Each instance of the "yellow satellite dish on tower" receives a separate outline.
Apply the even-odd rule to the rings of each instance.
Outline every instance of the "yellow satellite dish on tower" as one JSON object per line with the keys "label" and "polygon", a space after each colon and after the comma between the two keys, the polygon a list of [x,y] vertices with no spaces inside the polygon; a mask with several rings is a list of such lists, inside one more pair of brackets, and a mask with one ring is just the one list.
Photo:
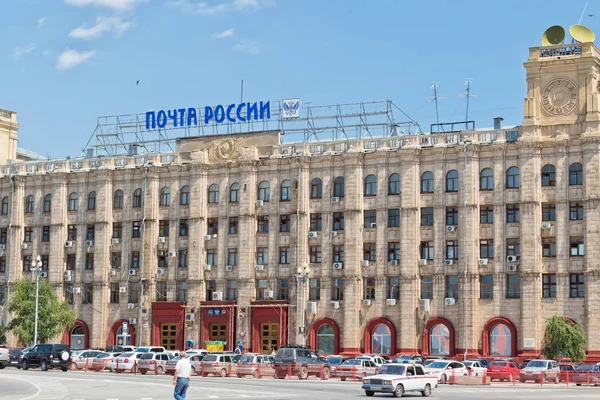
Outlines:
{"label": "yellow satellite dish on tower", "polygon": [[542,46],[547,46],[558,45],[562,44],[565,38],[565,32],[564,28],[558,25],[556,25],[547,29],[544,33],[542,37]]}
{"label": "yellow satellite dish on tower", "polygon": [[595,36],[594,32],[585,26],[580,24],[576,24],[569,27],[569,32],[573,39],[578,42],[581,43],[593,42],[595,40]]}

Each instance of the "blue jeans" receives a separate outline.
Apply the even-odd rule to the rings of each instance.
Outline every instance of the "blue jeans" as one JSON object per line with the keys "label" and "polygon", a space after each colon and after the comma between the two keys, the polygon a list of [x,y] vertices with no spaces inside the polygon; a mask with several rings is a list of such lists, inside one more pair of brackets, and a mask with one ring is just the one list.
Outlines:
{"label": "blue jeans", "polygon": [[185,400],[186,398],[186,394],[189,384],[189,378],[177,378],[176,385],[174,391],[174,398],[177,400]]}

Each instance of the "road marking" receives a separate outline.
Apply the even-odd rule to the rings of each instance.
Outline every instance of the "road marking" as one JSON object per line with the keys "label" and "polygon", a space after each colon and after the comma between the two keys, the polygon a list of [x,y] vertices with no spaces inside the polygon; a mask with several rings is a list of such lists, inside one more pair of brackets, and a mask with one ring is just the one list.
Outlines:
{"label": "road marking", "polygon": [[211,396],[208,396],[208,398],[219,398],[219,396],[213,396],[215,395]]}

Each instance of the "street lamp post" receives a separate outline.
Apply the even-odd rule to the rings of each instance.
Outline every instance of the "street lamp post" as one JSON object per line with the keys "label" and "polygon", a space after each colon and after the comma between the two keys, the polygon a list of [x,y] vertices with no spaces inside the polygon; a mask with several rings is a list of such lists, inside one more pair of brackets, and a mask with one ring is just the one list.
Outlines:
{"label": "street lamp post", "polygon": [[298,327],[299,333],[301,337],[301,344],[304,345],[305,343],[305,317],[304,315],[306,302],[304,298],[306,289],[305,288],[305,284],[306,280],[308,280],[310,272],[310,267],[307,263],[297,267],[297,271],[296,278],[298,283],[298,287],[297,302],[300,306],[297,310],[298,316],[301,322],[300,326]]}
{"label": "street lamp post", "polygon": [[37,345],[38,339],[38,315],[39,285],[39,281],[40,275],[42,271],[42,262],[39,254],[33,262],[32,260],[31,268],[31,272],[35,274],[36,278],[36,285],[35,308],[35,312],[34,333],[34,346]]}

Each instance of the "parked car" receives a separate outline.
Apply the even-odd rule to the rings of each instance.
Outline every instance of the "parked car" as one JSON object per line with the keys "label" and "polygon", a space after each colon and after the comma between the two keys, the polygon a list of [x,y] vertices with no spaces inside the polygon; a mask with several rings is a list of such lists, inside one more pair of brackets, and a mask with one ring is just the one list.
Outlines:
{"label": "parked car", "polygon": [[408,361],[410,363],[415,363],[423,365],[425,363],[425,359],[423,356],[417,355],[402,355],[398,357],[392,362],[400,363],[404,363],[404,361]]}
{"label": "parked car", "polygon": [[582,364],[576,369],[571,377],[569,377],[571,382],[575,383],[577,386],[581,386],[583,384],[587,384],[597,386],[600,384],[600,364]]}
{"label": "parked car", "polygon": [[255,379],[264,376],[274,376],[275,374],[272,363],[273,357],[269,355],[265,355],[253,353],[246,353],[248,354],[243,354],[237,363],[237,367],[236,374],[239,379],[247,375],[252,375]]}
{"label": "parked car", "polygon": [[0,347],[0,369],[4,369],[9,363],[10,358],[9,353],[9,349],[4,347]]}
{"label": "parked car", "polygon": [[330,366],[328,362],[321,359],[316,352],[306,346],[298,345],[282,345],[275,355],[273,362],[273,366],[275,370],[275,376],[279,379],[284,379],[290,370],[292,375],[296,375],[301,379],[306,379],[310,376],[320,376],[322,370],[324,380],[330,378]]}
{"label": "parked car", "polygon": [[30,348],[13,348],[8,350],[9,356],[9,361],[8,366],[12,366],[17,368],[19,369],[21,368],[19,360],[20,360],[20,357],[26,349],[28,352]]}
{"label": "parked car", "polygon": [[144,353],[152,352],[153,353],[162,353],[167,351],[164,347],[156,346],[152,347],[140,347],[135,349],[135,352]]}
{"label": "parked car", "polygon": [[138,370],[141,374],[145,374],[148,372],[153,372],[157,374],[161,374],[166,370],[167,362],[173,358],[170,354],[163,352],[156,353],[154,352],[148,352],[143,354],[139,358],[137,362],[137,366]]}
{"label": "parked car", "polygon": [[467,361],[475,361],[479,362],[480,365],[485,368],[489,368],[490,364],[490,363],[487,359],[483,358],[472,358]]}
{"label": "parked car", "polygon": [[487,371],[487,368],[483,367],[479,362],[480,361],[474,361],[469,360],[461,362],[466,366],[466,367],[469,372],[469,375],[474,376],[485,376]]}
{"label": "parked car", "polygon": [[557,362],[553,360],[531,360],[524,369],[521,370],[519,378],[520,382],[532,381],[539,382],[549,381],[550,382],[559,383],[560,379],[560,370]]}
{"label": "parked car", "polygon": [[351,359],[346,361],[338,367],[336,373],[339,378],[344,382],[347,378],[354,379],[359,378],[361,379],[371,375],[375,375],[377,371],[378,367],[373,361],[364,359]]}
{"label": "parked car", "polygon": [[236,374],[236,362],[241,358],[236,356],[236,354],[210,353],[203,358],[204,368],[204,376],[213,375],[222,376],[220,377],[235,376]]}
{"label": "parked car", "polygon": [[428,365],[426,369],[429,374],[437,376],[440,383],[447,383],[452,376],[467,376],[469,372],[466,366],[461,362],[449,360],[438,360]]}
{"label": "parked car", "polygon": [[110,353],[113,352],[125,353],[126,352],[132,352],[136,351],[136,347],[135,346],[131,346],[113,345],[115,346],[109,345],[111,346],[107,346],[105,351]]}
{"label": "parked car", "polygon": [[491,379],[489,380],[509,381],[511,382],[517,379],[520,373],[520,369],[517,363],[510,361],[504,361],[493,361],[490,365],[487,371],[487,376]]}
{"label": "parked car", "polygon": [[134,372],[134,367],[137,368],[137,362],[142,355],[147,353],[129,352],[120,354],[117,358],[116,356],[111,362],[111,368],[117,373],[121,373],[127,371]]}
{"label": "parked car", "polygon": [[379,369],[378,374],[367,378],[364,378],[362,388],[365,392],[366,396],[372,396],[376,393],[391,393],[396,397],[400,397],[407,392],[420,392],[423,397],[429,397],[433,389],[438,387],[438,380],[436,376],[428,375],[423,366],[416,364],[395,364],[391,363],[385,365]]}
{"label": "parked car", "polygon": [[111,352],[113,353],[105,352],[100,352],[97,356],[92,359],[91,363],[88,363],[88,368],[94,371],[111,370],[111,365],[112,360],[120,355],[120,353]]}
{"label": "parked car", "polygon": [[97,355],[103,352],[96,350],[82,350],[80,351],[76,351],[72,353],[71,357],[72,361],[69,367],[71,371],[75,370],[87,368],[91,367],[93,360]]}
{"label": "parked car", "polygon": [[[201,363],[205,355],[194,354],[190,354],[186,352],[186,357],[189,361],[191,365],[192,369],[191,373],[194,375],[201,372]],[[174,375],[176,367],[177,362],[179,361],[180,357],[175,357],[167,362],[165,370],[165,374]]]}
{"label": "parked car", "polygon": [[62,344],[38,344],[29,351],[21,355],[20,360],[21,367],[25,370],[34,367],[38,367],[43,371],[50,369],[60,369],[64,372],[68,371],[71,361],[71,352],[69,346]]}
{"label": "parked car", "polygon": [[330,371],[331,377],[335,377],[336,373],[337,367],[347,360],[352,359],[351,357],[334,355],[326,357],[326,362],[329,363],[330,367]]}
{"label": "parked car", "polygon": [[381,356],[377,355],[362,354],[355,357],[355,359],[366,360],[372,361],[374,363],[379,367],[385,364],[386,360]]}
{"label": "parked car", "polygon": [[560,375],[560,381],[569,382],[571,381],[575,371],[577,367],[578,366],[572,363],[559,363]]}
{"label": "parked car", "polygon": [[530,359],[524,359],[520,365],[521,370],[522,369],[526,367],[530,361],[533,361]]}

